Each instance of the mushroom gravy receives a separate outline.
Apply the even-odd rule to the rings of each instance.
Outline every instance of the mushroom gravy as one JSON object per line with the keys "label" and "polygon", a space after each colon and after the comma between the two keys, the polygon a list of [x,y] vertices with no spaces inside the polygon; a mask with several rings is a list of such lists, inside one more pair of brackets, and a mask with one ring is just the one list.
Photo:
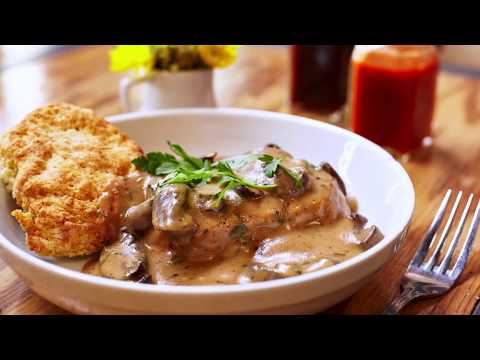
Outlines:
{"label": "mushroom gravy", "polygon": [[353,257],[363,252],[365,248],[358,242],[352,230],[352,223],[345,218],[334,224],[324,226],[314,225],[301,230],[295,230],[274,235],[264,240],[261,245],[256,251],[240,250],[229,257],[217,261],[211,264],[172,263],[172,254],[164,244],[159,246],[154,237],[151,241],[146,240],[148,268],[153,282],[159,284],[182,285],[240,284],[283,278],[311,272],[337,264]]}
{"label": "mushroom gravy", "polygon": [[[252,182],[261,178],[262,184],[272,184],[267,190],[238,186],[232,190],[227,189],[221,202],[216,201],[218,193],[222,190],[218,183],[203,183],[193,187],[182,184],[172,184],[161,187],[157,186],[166,177],[150,175],[144,172],[135,172],[126,179],[118,240],[106,247],[97,258],[90,261],[84,266],[84,272],[120,280],[176,285],[196,285],[239,284],[271,280],[294,276],[319,270],[339,263],[356,256],[381,240],[382,234],[375,226],[365,227],[368,220],[357,214],[357,205],[355,199],[347,197],[345,185],[333,168],[326,163],[316,167],[303,160],[297,160],[276,146],[271,145],[251,153],[256,154],[268,154],[285,164],[271,177],[265,175],[265,164],[256,160],[235,168],[235,172]],[[290,170],[299,176],[289,176]],[[301,186],[295,183],[294,179],[301,181]]]}

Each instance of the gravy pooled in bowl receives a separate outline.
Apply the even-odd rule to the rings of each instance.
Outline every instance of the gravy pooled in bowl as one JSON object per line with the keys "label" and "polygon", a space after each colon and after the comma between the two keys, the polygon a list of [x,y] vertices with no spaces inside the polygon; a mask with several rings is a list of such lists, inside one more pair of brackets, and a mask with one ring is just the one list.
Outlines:
{"label": "gravy pooled in bowl", "polygon": [[361,253],[381,240],[383,236],[375,226],[366,227],[367,219],[356,213],[356,202],[348,196],[343,180],[327,162],[316,166],[304,160],[294,159],[290,154],[273,144],[239,156],[224,158],[212,154],[199,158],[187,154],[181,146],[169,143],[173,154],[157,152],[148,154],[133,161],[138,171],[128,176],[122,201],[122,213],[117,241],[105,247],[97,258],[87,263],[84,272],[115,279],[159,284],[188,285],[237,284],[279,279],[316,271],[340,263]]}

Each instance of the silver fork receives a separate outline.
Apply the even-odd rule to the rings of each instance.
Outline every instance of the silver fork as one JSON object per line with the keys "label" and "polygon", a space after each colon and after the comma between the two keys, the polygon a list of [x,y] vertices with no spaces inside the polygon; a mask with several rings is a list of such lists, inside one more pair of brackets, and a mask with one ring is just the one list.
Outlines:
{"label": "silver fork", "polygon": [[428,230],[424,240],[410,264],[401,282],[401,293],[396,299],[392,301],[385,311],[385,315],[396,315],[408,304],[414,300],[442,295],[449,291],[458,279],[466,266],[479,225],[480,219],[480,201],[477,205],[467,237],[456,263],[453,268],[449,269],[456,248],[459,242],[474,198],[473,194],[470,195],[464,209],[450,245],[444,258],[441,263],[437,264],[451,228],[462,197],[464,192],[459,192],[449,215],[447,222],[435,249],[430,259],[426,260],[427,254],[433,244],[448,205],[453,190],[448,190],[432,223]]}

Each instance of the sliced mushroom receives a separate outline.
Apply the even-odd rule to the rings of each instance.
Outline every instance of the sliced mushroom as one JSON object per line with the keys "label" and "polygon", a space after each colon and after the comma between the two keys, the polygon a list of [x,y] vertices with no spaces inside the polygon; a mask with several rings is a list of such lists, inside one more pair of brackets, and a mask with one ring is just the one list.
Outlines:
{"label": "sliced mushroom", "polygon": [[275,177],[275,184],[277,185],[275,190],[278,195],[283,198],[294,198],[298,197],[302,195],[308,190],[310,183],[310,178],[308,173],[305,168],[299,167],[288,169],[301,177],[301,182],[302,186],[298,187],[295,182],[289,174],[282,168],[279,169]]}
{"label": "sliced mushroom", "polygon": [[346,187],[342,179],[341,178],[332,166],[328,163],[324,162],[318,167],[322,170],[323,170],[332,176],[337,182],[340,189],[344,195],[347,195]]}
{"label": "sliced mushroom", "polygon": [[350,217],[356,227],[362,227],[368,223],[368,219],[360,214],[354,213],[355,214],[351,214]]}
{"label": "sliced mushroom", "polygon": [[217,183],[211,183],[209,184],[202,184],[195,187],[195,192],[199,193],[200,195],[207,196],[214,196],[220,192],[221,190],[222,192],[222,186]]}
{"label": "sliced mushroom", "polygon": [[144,231],[148,229],[152,226],[152,211],[153,201],[154,197],[151,198],[138,205],[129,208],[125,214],[125,225],[128,229],[136,231]]}
{"label": "sliced mushroom", "polygon": [[153,205],[152,220],[154,229],[160,231],[175,232],[182,233],[194,231],[196,226],[191,215],[186,212],[185,206],[189,190],[188,186],[181,184],[175,184],[166,186],[160,190],[153,200]]}
{"label": "sliced mushroom", "polygon": [[133,279],[132,280],[138,283],[148,284],[149,283],[153,283],[151,275],[144,272],[137,278]]}
{"label": "sliced mushroom", "polygon": [[243,186],[240,186],[236,192],[242,197],[246,198],[247,199],[259,199],[264,197],[265,196],[265,192],[263,190],[259,189],[251,188]]}
{"label": "sliced mushroom", "polygon": [[253,282],[261,282],[282,279],[286,276],[280,273],[281,272],[271,270],[262,265],[263,264],[253,263],[247,268],[246,273],[249,279]]}
{"label": "sliced mushroom", "polygon": [[243,201],[242,197],[240,196],[238,192],[234,190],[230,190],[230,191],[225,192],[224,199],[225,203],[230,206],[235,207],[237,207],[241,205]]}
{"label": "sliced mushroom", "polygon": [[241,161],[236,165],[235,169],[235,173],[241,177],[251,183],[262,185],[273,185],[273,179],[266,176],[264,166],[264,162],[259,160],[255,160],[251,161]]}
{"label": "sliced mushroom", "polygon": [[358,245],[365,249],[369,249],[383,239],[384,236],[376,226],[365,227],[368,222],[367,218],[357,213],[352,213],[349,217],[353,223],[353,228],[352,232],[353,236],[352,238],[351,236],[349,241]]}
{"label": "sliced mushroom", "polygon": [[145,179],[143,190],[144,192],[144,198],[147,199],[154,196],[158,190],[157,190],[159,183],[163,182],[163,177],[158,176],[148,175]]}
{"label": "sliced mushroom", "polygon": [[214,153],[210,153],[200,158],[204,161],[207,160],[208,160],[212,162],[214,161],[218,154],[216,153],[218,152],[212,152]]}
{"label": "sliced mushroom", "polygon": [[357,240],[358,238],[361,243],[362,247],[366,250],[367,250],[379,243],[379,242],[383,240],[383,236],[384,237],[382,233],[376,226],[373,225],[368,228],[356,232]]}
{"label": "sliced mushroom", "polygon": [[270,143],[265,146],[268,148],[272,148],[280,150],[281,148],[281,147],[273,143]]}
{"label": "sliced mushroom", "polygon": [[264,147],[256,151],[263,154],[267,154],[274,157],[274,158],[281,159],[285,160],[293,158],[291,154],[284,150],[279,146],[274,144],[269,144]]}
{"label": "sliced mushroom", "polygon": [[214,184],[203,184],[198,186],[193,190],[189,192],[188,199],[190,207],[197,208],[203,210],[210,210],[217,211],[221,210],[224,204],[223,201],[219,201],[216,197],[217,194],[222,191],[222,187],[218,184],[212,183]]}
{"label": "sliced mushroom", "polygon": [[130,233],[122,232],[118,241],[108,246],[103,249],[99,259],[99,270],[102,275],[109,278],[120,280],[128,280],[135,274],[139,272],[144,264],[145,260],[145,254],[143,249],[139,244],[135,243],[134,237]]}

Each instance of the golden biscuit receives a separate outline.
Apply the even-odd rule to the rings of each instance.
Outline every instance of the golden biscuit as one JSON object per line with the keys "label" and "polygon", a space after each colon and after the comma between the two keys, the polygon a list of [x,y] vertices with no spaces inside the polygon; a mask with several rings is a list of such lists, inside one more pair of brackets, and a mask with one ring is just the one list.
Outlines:
{"label": "golden biscuit", "polygon": [[2,136],[0,140],[0,176],[20,208],[11,212],[25,232],[28,248],[40,255],[72,257],[91,254],[100,250],[117,235],[118,225],[120,196],[125,184],[125,176],[136,169],[130,161],[143,153],[140,147],[117,129],[103,119],[99,118],[90,110],[67,104],[57,104],[38,109],[30,114],[17,126]]}

